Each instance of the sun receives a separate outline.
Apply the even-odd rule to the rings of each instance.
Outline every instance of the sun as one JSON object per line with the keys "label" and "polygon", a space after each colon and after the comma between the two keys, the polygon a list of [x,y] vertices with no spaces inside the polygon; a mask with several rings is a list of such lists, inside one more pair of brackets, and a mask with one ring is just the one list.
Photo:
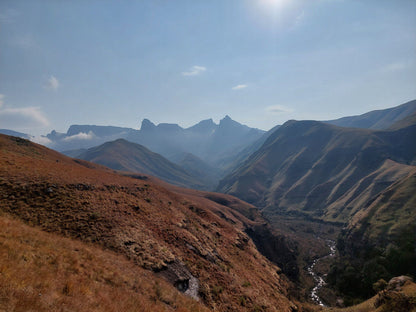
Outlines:
{"label": "sun", "polygon": [[277,9],[283,8],[286,5],[291,1],[289,0],[260,0],[260,3],[266,7]]}

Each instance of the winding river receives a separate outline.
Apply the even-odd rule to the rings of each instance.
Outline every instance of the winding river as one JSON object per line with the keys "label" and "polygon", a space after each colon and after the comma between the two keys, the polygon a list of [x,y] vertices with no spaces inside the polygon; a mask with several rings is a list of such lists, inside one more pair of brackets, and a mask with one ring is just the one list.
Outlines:
{"label": "winding river", "polygon": [[331,240],[326,240],[326,243],[330,250],[330,253],[324,256],[314,260],[311,265],[307,268],[308,273],[312,276],[315,282],[315,285],[311,292],[311,297],[313,301],[317,304],[321,306],[325,306],[321,299],[318,295],[317,293],[321,287],[322,288],[325,284],[325,282],[323,278],[317,274],[314,270],[316,264],[321,260],[328,257],[332,257],[335,255],[336,251],[336,245],[335,241]]}

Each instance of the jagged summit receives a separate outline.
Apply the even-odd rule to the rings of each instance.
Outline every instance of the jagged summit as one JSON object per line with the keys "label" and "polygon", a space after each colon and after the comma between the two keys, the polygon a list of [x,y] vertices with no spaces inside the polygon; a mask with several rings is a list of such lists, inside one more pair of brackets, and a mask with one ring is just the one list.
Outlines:
{"label": "jagged summit", "polygon": [[140,130],[143,131],[151,130],[155,128],[157,126],[148,119],[143,119]]}

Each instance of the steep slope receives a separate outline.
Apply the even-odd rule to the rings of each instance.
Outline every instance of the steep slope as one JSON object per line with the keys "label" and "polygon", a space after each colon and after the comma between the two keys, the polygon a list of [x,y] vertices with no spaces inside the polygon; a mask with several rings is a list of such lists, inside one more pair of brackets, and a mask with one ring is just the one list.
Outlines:
{"label": "steep slope", "polygon": [[[416,125],[411,123],[396,130],[380,131],[352,128],[343,128],[313,121],[290,121],[283,125],[268,138],[262,147],[239,168],[220,182],[221,190],[262,207],[263,214],[279,229],[293,228],[293,234],[300,247],[299,267],[303,267],[305,263],[321,255],[311,247],[322,238],[336,240],[330,231],[335,234],[344,226],[348,226],[348,231],[342,231],[337,246],[341,256],[328,276],[332,286],[350,300],[367,298],[373,294],[372,284],[381,278],[388,279],[395,275],[415,273],[408,266],[416,261],[414,242],[416,238],[414,212],[416,141]],[[339,227],[322,231],[329,223]],[[329,265],[327,261],[327,269],[323,269],[322,274],[328,273]]]}
{"label": "steep slope", "polygon": [[236,169],[246,160],[261,147],[271,134],[277,130],[280,126],[279,124],[268,131],[266,132],[258,139],[251,144],[246,147],[237,154],[233,155],[231,159],[225,159],[224,162],[229,165],[225,168],[224,173],[222,177],[224,177],[232,172]]}
{"label": "steep slope", "polygon": [[[110,169],[81,160],[75,160],[23,139],[0,135],[0,211],[20,219],[33,226],[113,251],[128,258],[133,263],[148,270],[148,279],[154,279],[155,275],[164,278],[178,289],[198,299],[212,311],[286,311],[303,310],[287,298],[288,283],[277,267],[258,252],[250,238],[243,232],[248,228],[261,224],[254,217],[252,221],[241,213],[255,209],[230,196],[217,194],[215,202],[209,198],[211,193],[187,194],[190,190],[172,192],[151,178],[145,179],[141,176],[136,179],[116,174]],[[163,289],[161,293],[156,290],[157,300],[164,300]],[[36,304],[43,299],[38,295],[33,299]],[[178,310],[186,307],[176,306]],[[93,298],[99,294],[92,293]]]}
{"label": "steep slope", "polygon": [[182,311],[210,311],[204,305],[183,294],[178,293],[176,289],[162,278],[153,275],[149,272],[114,252],[51,233],[44,232],[36,228],[31,227],[2,213],[0,217],[0,265],[1,269],[0,280],[0,310],[5,311],[32,311],[45,312],[66,310],[71,311],[171,311],[176,307],[180,307]]}
{"label": "steep slope", "polygon": [[173,161],[207,187],[208,190],[212,190],[216,187],[218,182],[222,175],[222,173],[219,169],[212,166],[207,163],[198,157],[190,153],[183,153],[174,157]]}
{"label": "steep slope", "polygon": [[359,128],[376,129],[380,130],[387,129],[395,123],[408,116],[412,114],[416,111],[416,100],[414,100],[392,108],[381,110],[377,110],[366,113],[361,115],[355,116],[344,117],[339,119],[327,121],[324,122],[338,126]]}
{"label": "steep slope", "polygon": [[416,203],[416,169],[414,169],[362,206],[361,210],[356,213],[346,228],[342,232],[338,240],[338,247],[340,251],[340,258],[332,267],[329,276],[330,283],[342,293],[351,297],[365,298],[372,295],[372,285],[380,279],[388,280],[394,276],[407,275],[416,278],[416,248],[415,244],[416,238],[416,215],[415,211]]}
{"label": "steep slope", "polygon": [[345,223],[349,216],[359,209],[359,204],[372,196],[385,189],[395,181],[407,174],[416,158],[416,125],[394,131],[376,131],[360,129],[342,128],[314,121],[289,121],[272,134],[260,149],[249,158],[242,166],[220,182],[219,190],[231,194],[262,207],[267,214],[295,212],[302,212],[306,216]]}
{"label": "steep slope", "polygon": [[169,161],[162,156],[149,150],[141,145],[129,142],[123,139],[119,139],[115,141],[108,142],[96,147],[91,148],[77,156],[78,158],[100,164],[116,170],[133,172],[147,174],[155,176],[170,183],[181,186],[202,189],[209,187],[199,182],[197,177],[191,175],[181,167]]}
{"label": "steep slope", "polygon": [[415,112],[396,122],[388,128],[390,129],[388,130],[396,130],[410,126],[414,124],[416,124],[416,112]]}

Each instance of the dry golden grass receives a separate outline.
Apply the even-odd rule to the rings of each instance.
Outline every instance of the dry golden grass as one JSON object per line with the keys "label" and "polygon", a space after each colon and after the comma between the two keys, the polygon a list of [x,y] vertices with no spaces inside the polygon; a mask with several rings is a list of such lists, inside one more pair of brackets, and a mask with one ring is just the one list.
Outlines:
{"label": "dry golden grass", "polygon": [[[278,268],[260,254],[243,230],[251,221],[244,216],[252,213],[250,206],[229,196],[223,195],[229,207],[205,198],[207,193],[170,188],[154,179],[143,180],[126,177],[106,168],[82,161],[76,161],[46,148],[23,140],[0,135],[0,210],[46,231],[55,233],[54,239],[45,243],[25,238],[15,239],[20,244],[26,244],[25,240],[31,242],[18,249],[12,248],[15,243],[11,237],[6,252],[13,260],[8,261],[7,274],[17,276],[2,288],[9,293],[1,297],[9,310],[18,310],[14,305],[20,304],[19,296],[24,296],[27,309],[30,305],[31,300],[40,306],[33,309],[51,311],[50,304],[56,308],[71,304],[68,310],[89,311],[154,311],[173,308],[198,311],[202,307],[190,299],[186,299],[177,291],[159,279],[158,285],[152,271],[163,269],[174,260],[183,262],[200,283],[200,301],[212,311],[292,311],[296,304],[287,298],[288,282]],[[107,261],[107,251],[88,252],[88,248],[97,247],[112,251],[129,259],[119,258]],[[57,262],[59,271],[47,266],[35,267],[38,260],[43,259],[40,263]],[[63,244],[58,235],[80,240],[78,242],[67,240]],[[76,246],[82,242],[91,244],[85,249]],[[64,244],[75,244],[73,248],[65,251]],[[28,273],[24,273],[24,268],[29,262]],[[69,252],[75,248],[86,251]],[[114,261],[123,265],[111,266]],[[39,230],[35,237],[42,237]],[[21,260],[24,256],[31,261]],[[122,300],[125,307],[119,307]],[[302,306],[297,303],[299,312]],[[26,275],[30,282],[25,282]]]}
{"label": "dry golden grass", "polygon": [[413,308],[409,308],[411,309],[400,307],[394,300],[388,304],[384,303],[376,308],[375,305],[377,301],[379,295],[376,295],[369,299],[357,305],[345,308],[322,308],[321,311],[328,312],[416,312],[416,284],[411,282],[407,282],[402,288],[402,290],[398,294],[405,297],[409,298],[413,304]]}
{"label": "dry golden grass", "polygon": [[0,310],[9,311],[209,311],[203,305],[180,293],[165,281],[157,277],[151,272],[138,267],[123,257],[112,252],[105,250],[70,239],[61,237],[35,229],[4,215],[0,217]]}

